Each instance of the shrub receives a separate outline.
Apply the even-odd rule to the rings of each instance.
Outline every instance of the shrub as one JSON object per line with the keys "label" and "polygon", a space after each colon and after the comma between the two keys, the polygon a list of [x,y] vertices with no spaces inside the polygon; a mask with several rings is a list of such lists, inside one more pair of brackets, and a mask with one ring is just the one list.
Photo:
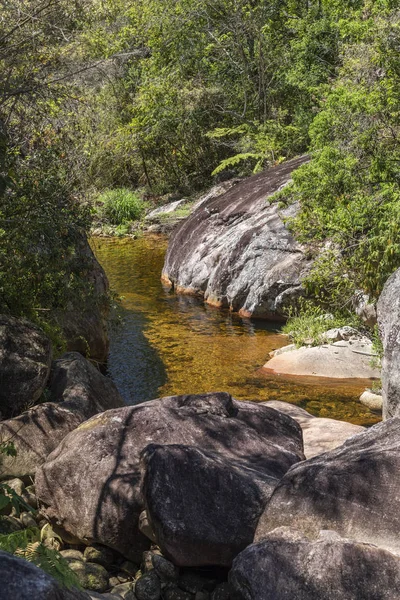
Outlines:
{"label": "shrub", "polygon": [[98,199],[102,206],[100,211],[103,218],[114,225],[121,225],[131,221],[139,220],[144,216],[147,205],[138,194],[126,188],[116,188],[118,189],[108,190],[102,193]]}

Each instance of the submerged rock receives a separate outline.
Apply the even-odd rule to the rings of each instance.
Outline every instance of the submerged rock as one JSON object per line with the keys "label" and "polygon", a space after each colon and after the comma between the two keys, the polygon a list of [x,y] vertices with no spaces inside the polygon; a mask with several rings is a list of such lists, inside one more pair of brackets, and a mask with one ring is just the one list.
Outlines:
{"label": "submerged rock", "polygon": [[254,541],[262,540],[271,530],[281,526],[288,526],[304,532],[308,535],[317,535],[320,530],[331,529],[336,531],[344,537],[380,546],[394,553],[400,553],[400,481],[398,475],[400,467],[400,418],[394,418],[377,425],[349,439],[339,448],[293,466],[280,481],[259,521]]}
{"label": "submerged rock", "polygon": [[382,549],[369,544],[359,543],[342,538],[333,532],[322,532],[318,539],[311,541],[297,532],[283,529],[270,533],[264,541],[251,545],[236,558],[229,576],[229,581],[232,600],[368,600],[394,600],[399,597],[400,583],[400,558]]}
{"label": "submerged rock", "polygon": [[278,401],[268,401],[263,404],[287,414],[299,423],[303,434],[304,453],[307,459],[331,450],[340,446],[349,438],[365,430],[365,427],[346,422],[328,418],[316,417],[305,410],[295,405],[286,402]]}
{"label": "submerged rock", "polygon": [[223,195],[203,200],[194,211],[174,232],[170,240],[162,276],[164,282],[172,286],[179,293],[188,293],[202,295],[207,303],[217,306],[227,306],[243,315],[283,320],[285,309],[302,293],[301,280],[311,264],[303,248],[298,244],[284,226],[283,219],[294,215],[297,209],[295,205],[281,211],[277,203],[269,204],[268,198],[290,180],[292,171],[307,161],[308,157],[301,157],[285,163],[238,183]]}
{"label": "submerged rock", "polygon": [[55,579],[37,567],[23,559],[2,551],[0,551],[0,594],[1,600],[89,600],[90,597],[84,592],[79,591],[76,589],[69,589],[60,585]]}
{"label": "submerged rock", "polygon": [[0,418],[6,419],[17,415],[22,411],[33,405],[40,397],[45,387],[50,371],[52,353],[50,341],[40,329],[25,319],[18,319],[4,315],[0,315]]}
{"label": "submerged rock", "polygon": [[377,306],[379,330],[384,352],[382,363],[382,386],[383,408],[383,418],[386,419],[395,416],[400,416],[400,308],[400,268],[387,280]]}
{"label": "submerged rock", "polygon": [[124,405],[123,401],[112,381],[103,375],[88,361],[78,353],[69,353],[54,362],[49,389],[51,401],[36,406],[17,417],[0,423],[0,442],[12,441],[16,449],[16,457],[0,455],[0,478],[15,477],[23,477],[34,474],[37,468],[56,447],[67,434],[77,428],[80,424],[99,412]]}
{"label": "submerged rock", "polygon": [[151,443],[167,445],[185,443],[206,452],[214,452],[227,459],[239,462],[250,469],[270,473],[279,480],[291,465],[303,458],[300,426],[289,417],[271,409],[251,403],[234,401],[227,393],[169,397],[106,412],[87,421],[66,437],[38,471],[36,477],[36,494],[46,507],[46,515],[58,522],[70,533],[82,540],[98,542],[113,548],[134,562],[140,561],[142,552],[151,544],[138,530],[138,520],[144,506],[141,489],[140,454]]}

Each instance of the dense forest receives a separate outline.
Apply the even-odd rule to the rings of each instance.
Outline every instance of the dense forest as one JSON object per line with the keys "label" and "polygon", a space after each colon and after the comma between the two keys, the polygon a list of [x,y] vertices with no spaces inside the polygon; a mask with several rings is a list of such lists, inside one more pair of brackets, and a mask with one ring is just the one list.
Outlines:
{"label": "dense forest", "polygon": [[190,195],[208,187],[217,178],[250,174],[302,153],[310,153],[312,160],[296,172],[293,183],[277,196],[276,202],[300,202],[300,213],[289,225],[300,240],[319,250],[319,258],[306,283],[313,296],[338,311],[346,310],[355,291],[361,289],[376,299],[388,275],[400,264],[399,195],[400,165],[400,9],[396,0],[115,0],[0,0],[0,311],[56,326],[58,313],[78,294],[87,294],[85,261],[76,248],[90,222],[91,205],[104,190],[123,188],[138,190],[142,197],[155,198],[171,192]]}

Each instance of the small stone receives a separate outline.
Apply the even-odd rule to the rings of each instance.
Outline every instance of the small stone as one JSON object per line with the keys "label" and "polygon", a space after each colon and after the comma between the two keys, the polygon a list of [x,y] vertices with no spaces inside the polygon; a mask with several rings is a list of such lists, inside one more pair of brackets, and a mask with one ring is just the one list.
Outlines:
{"label": "small stone", "polygon": [[74,561],[79,561],[84,562],[84,557],[83,553],[77,550],[69,549],[65,549],[67,550],[62,550],[60,553],[63,558],[69,562]]}
{"label": "small stone", "polygon": [[119,584],[111,588],[111,593],[120,595],[123,599],[130,600],[131,597],[135,598],[137,596],[131,596],[134,594],[135,584],[132,582],[128,582],[120,584]]}
{"label": "small stone", "polygon": [[210,600],[210,596],[208,592],[206,591],[200,591],[196,593],[195,598],[194,600]]}
{"label": "small stone", "polygon": [[179,574],[179,570],[173,563],[162,556],[157,554],[153,554],[152,558],[152,562],[155,570],[161,579],[173,580],[177,579]]}
{"label": "small stone", "polygon": [[26,490],[25,486],[23,482],[23,481],[18,478],[15,478],[4,482],[6,483],[5,484],[15,491],[18,495],[22,497]]}
{"label": "small stone", "polygon": [[146,573],[154,569],[152,558],[153,556],[153,552],[149,551],[145,551],[142,555],[142,560],[141,569],[142,573]]}
{"label": "small stone", "polygon": [[135,594],[138,600],[159,600],[161,596],[161,583],[159,578],[155,572],[151,571],[144,574],[141,578],[136,581],[135,590]]}
{"label": "small stone", "polygon": [[115,575],[116,576],[111,577],[109,581],[110,587],[114,587],[120,584],[130,582],[131,578],[127,575],[125,573],[119,572]]}
{"label": "small stone", "polygon": [[196,592],[201,591],[207,586],[207,581],[202,577],[196,573],[186,572],[180,578],[178,584],[181,589],[192,594],[198,593]]}
{"label": "small stone", "polygon": [[219,584],[214,590],[211,595],[211,600],[229,600],[230,596],[228,583],[224,581],[224,583]]}
{"label": "small stone", "polygon": [[163,597],[167,600],[193,600],[193,595],[188,592],[184,591],[173,585],[171,585],[163,591]]}
{"label": "small stone", "polygon": [[113,550],[105,546],[98,544],[94,544],[85,548],[84,557],[87,562],[101,565],[104,567],[110,567],[114,564],[115,556]]}
{"label": "small stone", "polygon": [[70,569],[76,574],[81,585],[86,589],[92,590],[101,593],[106,591],[109,586],[109,577],[105,568],[99,564],[77,561],[71,561],[69,564]]}
{"label": "small stone", "polygon": [[367,389],[360,397],[360,402],[371,410],[376,411],[382,411],[383,401],[382,395],[377,394]]}
{"label": "small stone", "polygon": [[23,527],[21,523],[17,518],[10,516],[0,516],[0,534],[4,535],[5,534],[10,534],[21,530]]}
{"label": "small stone", "polygon": [[23,512],[20,516],[20,520],[22,524],[25,528],[36,528],[37,524],[31,513],[27,512]]}
{"label": "small stone", "polygon": [[134,578],[137,573],[139,569],[139,567],[130,561],[125,561],[121,564],[120,568],[123,573],[127,574],[131,577]]}

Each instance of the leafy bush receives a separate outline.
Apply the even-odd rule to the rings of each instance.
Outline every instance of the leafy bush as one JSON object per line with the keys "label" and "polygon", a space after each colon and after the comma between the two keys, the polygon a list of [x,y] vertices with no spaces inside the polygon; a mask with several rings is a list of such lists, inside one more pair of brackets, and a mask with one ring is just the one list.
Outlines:
{"label": "leafy bush", "polygon": [[303,300],[297,310],[290,310],[287,323],[282,328],[283,332],[290,336],[294,343],[299,347],[305,344],[315,346],[328,342],[324,333],[330,329],[342,327],[346,325],[357,326],[354,315],[348,316],[334,315],[323,310],[323,308],[310,302],[312,301]]}
{"label": "leafy bush", "polygon": [[119,189],[108,190],[102,193],[98,200],[102,205],[100,210],[101,216],[114,225],[123,225],[130,221],[140,220],[144,216],[147,205],[138,194],[126,188],[117,188]]}

